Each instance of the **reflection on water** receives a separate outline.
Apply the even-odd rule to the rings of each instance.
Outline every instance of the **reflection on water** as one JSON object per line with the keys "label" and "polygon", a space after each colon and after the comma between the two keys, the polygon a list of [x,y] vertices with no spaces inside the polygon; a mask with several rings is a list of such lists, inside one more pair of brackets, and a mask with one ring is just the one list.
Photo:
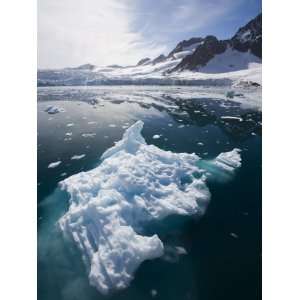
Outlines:
{"label": "reflection on water", "polygon": [[[148,144],[154,144],[163,149],[178,152],[195,153],[204,158],[213,158],[221,152],[229,151],[236,147],[242,149],[242,166],[234,180],[225,185],[219,182],[210,182],[212,198],[206,215],[202,218],[184,218],[169,220],[160,224],[158,229],[153,225],[153,231],[159,230],[160,237],[169,250],[166,257],[143,263],[129,288],[110,297],[112,299],[215,299],[258,299],[260,294],[260,253],[261,227],[260,223],[261,205],[261,113],[237,102],[225,98],[226,91],[217,90],[201,91],[191,88],[134,88],[115,87],[97,88],[57,88],[39,88],[38,93],[38,269],[39,274],[38,287],[39,299],[103,299],[102,295],[89,286],[85,269],[77,252],[70,243],[63,238],[57,228],[56,221],[68,208],[68,196],[57,188],[58,182],[73,174],[91,169],[100,163],[100,157],[103,152],[121,138],[126,128],[138,120],[144,120],[143,134]],[[45,111],[49,105],[61,108],[65,111],[54,114],[50,114]],[[173,247],[183,247],[188,254],[179,255]],[[48,168],[49,163],[62,161],[56,168]],[[74,156],[81,159],[70,159]]]}

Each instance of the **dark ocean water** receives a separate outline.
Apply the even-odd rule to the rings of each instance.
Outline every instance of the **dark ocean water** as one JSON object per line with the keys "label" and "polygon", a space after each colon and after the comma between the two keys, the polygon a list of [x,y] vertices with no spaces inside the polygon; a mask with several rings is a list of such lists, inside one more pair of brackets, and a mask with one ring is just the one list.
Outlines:
{"label": "dark ocean water", "polygon": [[[142,133],[148,143],[173,152],[193,152],[206,159],[213,158],[222,152],[229,151],[236,147],[242,149],[242,166],[231,181],[225,183],[211,180],[208,184],[212,195],[206,214],[202,218],[186,217],[161,224],[158,234],[166,247],[179,246],[186,248],[187,255],[175,255],[144,262],[136,272],[135,278],[127,289],[113,294],[107,298],[115,300],[169,299],[234,300],[261,299],[261,113],[255,110],[243,108],[239,103],[207,95],[189,99],[186,95],[181,99],[181,92],[174,98],[174,87],[166,88],[158,95],[155,87],[139,88],[131,87],[127,89],[115,87],[111,88],[56,88],[39,88],[38,93],[38,281],[38,300],[77,300],[90,300],[106,298],[89,285],[86,272],[76,248],[68,241],[64,240],[56,222],[68,210],[68,195],[58,189],[58,182],[73,174],[91,169],[99,164],[101,154],[121,138],[126,128],[138,120],[143,120],[145,125]],[[48,114],[45,110],[50,104],[64,109],[64,113]],[[49,163],[61,161],[60,165],[55,168],[48,168]],[[82,159],[72,161],[71,156],[86,154]],[[224,116],[242,117],[242,120],[225,118]],[[152,139],[155,134],[161,135],[159,139]]]}

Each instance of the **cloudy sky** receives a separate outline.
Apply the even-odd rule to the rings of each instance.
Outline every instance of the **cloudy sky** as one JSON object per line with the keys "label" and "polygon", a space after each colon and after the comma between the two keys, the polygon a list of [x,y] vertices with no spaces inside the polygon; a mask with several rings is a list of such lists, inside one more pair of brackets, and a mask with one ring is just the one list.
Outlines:
{"label": "cloudy sky", "polygon": [[167,54],[179,41],[195,36],[205,36],[209,34],[215,35],[219,38],[227,38],[233,35],[238,28],[247,22],[261,11],[261,0],[38,0],[38,68],[55,68],[77,66],[81,64],[89,63],[100,65],[119,64],[123,65],[134,64],[143,57],[154,57],[162,53]]}

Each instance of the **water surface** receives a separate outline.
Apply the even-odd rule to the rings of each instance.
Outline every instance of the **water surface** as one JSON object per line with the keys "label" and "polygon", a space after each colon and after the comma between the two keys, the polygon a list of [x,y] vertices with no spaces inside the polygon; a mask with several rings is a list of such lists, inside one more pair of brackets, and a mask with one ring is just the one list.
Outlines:
{"label": "water surface", "polygon": [[[188,255],[177,255],[169,251],[168,256],[143,263],[138,270],[129,288],[111,295],[109,299],[210,299],[259,299],[261,288],[261,118],[260,112],[225,96],[227,91],[220,88],[208,89],[185,87],[131,87],[54,87],[38,89],[38,256],[38,299],[72,299],[89,300],[106,298],[89,285],[86,272],[76,248],[62,237],[56,223],[68,208],[68,195],[58,189],[58,182],[73,174],[92,169],[100,163],[101,154],[119,140],[126,129],[138,120],[142,120],[145,124],[142,133],[148,143],[169,151],[195,153],[206,159],[212,158],[222,152],[229,151],[236,147],[242,149],[242,166],[232,181],[225,183],[214,181],[208,182],[212,196],[207,212],[201,219],[191,217],[163,222],[159,229],[159,236],[168,250],[175,246],[185,247]],[[65,110],[56,114],[49,114],[44,110],[51,105]],[[56,168],[48,168],[49,163],[62,161]],[[71,157],[86,155],[77,161]]]}

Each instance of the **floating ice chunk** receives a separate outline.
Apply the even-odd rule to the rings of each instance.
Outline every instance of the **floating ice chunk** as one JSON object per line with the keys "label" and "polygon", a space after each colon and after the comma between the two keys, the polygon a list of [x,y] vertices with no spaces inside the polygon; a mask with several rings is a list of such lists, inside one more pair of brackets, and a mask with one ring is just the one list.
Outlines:
{"label": "floating ice chunk", "polygon": [[[241,150],[236,148],[231,151],[222,153],[212,160],[200,160],[198,163],[199,166],[207,171],[207,175],[214,180],[220,181],[221,182],[225,182],[232,179],[235,170],[241,166],[241,158],[240,154]],[[209,155],[206,151],[203,155]]]}
{"label": "floating ice chunk", "polygon": [[241,165],[241,158],[240,154],[241,150],[237,148],[236,148],[231,151],[222,153],[215,158],[213,162],[217,166],[221,169],[225,170],[226,171],[233,172],[235,169],[240,167]]}
{"label": "floating ice chunk", "polygon": [[187,252],[185,248],[178,246],[165,246],[164,250],[164,254],[162,258],[164,260],[171,263],[175,263],[179,261],[180,254],[181,255],[187,255]]}
{"label": "floating ice chunk", "polygon": [[69,127],[73,127],[74,125],[74,123],[69,123],[65,126]]}
{"label": "floating ice chunk", "polygon": [[72,136],[72,132],[68,132],[64,135],[68,136]]}
{"label": "floating ice chunk", "polygon": [[45,109],[45,113],[46,112],[49,114],[55,114],[66,111],[62,108],[57,106],[50,106],[52,105],[46,107],[48,108]]}
{"label": "floating ice chunk", "polygon": [[[164,246],[157,235],[145,236],[144,227],[154,221],[159,221],[170,215],[189,215],[196,214],[201,215],[205,212],[210,196],[206,183],[207,171],[199,168],[197,164],[199,158],[196,154],[178,153],[163,150],[153,145],[147,145],[141,133],[143,122],[139,121],[125,131],[123,138],[111,148],[104,152],[101,164],[93,170],[76,174],[60,182],[61,188],[70,194],[70,208],[59,221],[60,229],[76,243],[88,270],[90,284],[104,294],[127,287],[130,283],[136,270],[143,261],[163,256]],[[174,251],[177,256],[184,253],[183,249],[177,247]]]}
{"label": "floating ice chunk", "polygon": [[84,133],[83,132],[82,137],[87,138],[92,138],[96,136],[96,133]]}
{"label": "floating ice chunk", "polygon": [[180,246],[176,246],[175,248],[178,254],[181,255],[187,255],[187,252],[185,248]]}
{"label": "floating ice chunk", "polygon": [[150,293],[153,298],[157,296],[157,290],[153,289],[150,291]]}
{"label": "floating ice chunk", "polygon": [[154,134],[152,138],[154,139],[158,139],[162,136],[161,135],[155,134],[155,136]]}
{"label": "floating ice chunk", "polygon": [[197,145],[202,146],[205,144],[202,142],[198,142]]}
{"label": "floating ice chunk", "polygon": [[230,236],[236,239],[240,238],[239,237],[238,235],[232,232],[231,231]]}
{"label": "floating ice chunk", "polygon": [[85,157],[87,155],[83,154],[81,155],[75,155],[71,157],[71,160],[79,160]]}
{"label": "floating ice chunk", "polygon": [[228,120],[237,120],[241,122],[242,121],[244,120],[240,117],[228,116],[221,116],[221,119]]}
{"label": "floating ice chunk", "polygon": [[48,165],[48,168],[55,168],[61,164],[61,161],[55,161],[57,162],[53,162]]}
{"label": "floating ice chunk", "polygon": [[115,128],[117,126],[114,124],[109,124],[109,127]]}
{"label": "floating ice chunk", "polygon": [[97,122],[95,121],[89,121],[88,124],[91,125],[97,124]]}
{"label": "floating ice chunk", "polygon": [[186,126],[184,125],[179,125],[178,128],[184,128]]}

